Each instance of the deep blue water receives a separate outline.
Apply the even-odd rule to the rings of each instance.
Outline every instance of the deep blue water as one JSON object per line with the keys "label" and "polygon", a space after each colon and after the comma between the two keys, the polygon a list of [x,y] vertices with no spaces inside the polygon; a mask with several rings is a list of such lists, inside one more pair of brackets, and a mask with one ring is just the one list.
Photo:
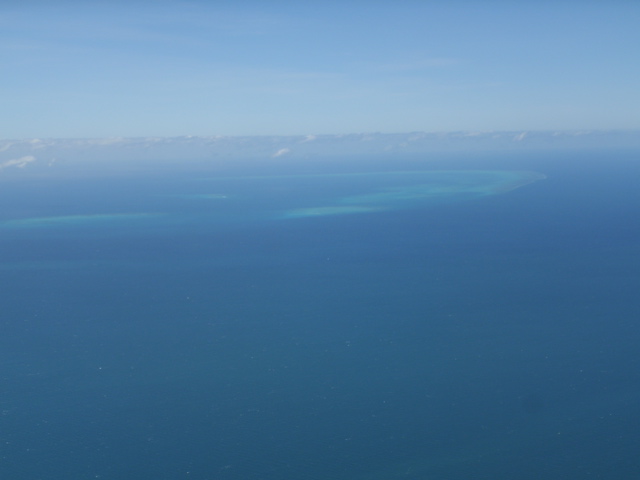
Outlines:
{"label": "deep blue water", "polygon": [[[0,479],[292,479],[524,479],[640,479],[640,221],[640,152],[547,152],[511,157],[489,156],[420,161],[413,157],[269,166],[254,164],[219,169],[108,176],[27,177],[0,184],[0,329]],[[289,206],[313,207],[324,200],[377,192],[390,177],[327,173],[440,170],[534,171],[548,177],[503,193],[413,201],[372,212],[275,218]],[[152,216],[38,224],[15,224],[20,219],[142,212]]]}

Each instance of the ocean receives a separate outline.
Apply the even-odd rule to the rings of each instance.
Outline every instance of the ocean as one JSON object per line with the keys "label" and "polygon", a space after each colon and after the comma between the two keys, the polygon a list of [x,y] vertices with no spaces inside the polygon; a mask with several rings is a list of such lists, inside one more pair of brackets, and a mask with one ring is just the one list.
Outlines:
{"label": "ocean", "polygon": [[640,152],[631,150],[546,150],[534,152],[360,157],[215,163],[92,173],[90,169],[21,176],[0,183],[0,478],[15,480],[123,479],[264,480],[473,480],[640,479]]}

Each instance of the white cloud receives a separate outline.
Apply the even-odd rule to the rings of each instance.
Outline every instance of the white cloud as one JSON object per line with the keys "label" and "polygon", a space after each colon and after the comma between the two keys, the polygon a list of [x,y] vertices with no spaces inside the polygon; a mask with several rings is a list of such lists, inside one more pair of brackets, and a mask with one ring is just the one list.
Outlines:
{"label": "white cloud", "polygon": [[24,168],[27,164],[36,160],[35,156],[24,156],[19,158],[6,161],[0,164],[0,170],[9,167],[13,167]]}
{"label": "white cloud", "polygon": [[527,132],[523,132],[514,137],[514,141],[521,141],[527,136]]}
{"label": "white cloud", "polygon": [[272,155],[272,158],[274,158],[282,156],[287,154],[291,151],[290,150],[289,148],[284,148],[280,149]]}

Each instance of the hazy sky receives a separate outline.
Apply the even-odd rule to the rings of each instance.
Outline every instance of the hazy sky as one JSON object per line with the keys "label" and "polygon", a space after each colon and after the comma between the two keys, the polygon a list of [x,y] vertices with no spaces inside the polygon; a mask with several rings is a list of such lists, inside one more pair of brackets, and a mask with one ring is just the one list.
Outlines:
{"label": "hazy sky", "polygon": [[119,2],[73,2],[50,6],[45,2],[24,2],[0,6],[0,44],[3,72],[0,93],[0,138],[208,135],[240,135],[475,130],[640,129],[640,1],[504,1],[500,2],[424,1],[263,2],[175,1]]}

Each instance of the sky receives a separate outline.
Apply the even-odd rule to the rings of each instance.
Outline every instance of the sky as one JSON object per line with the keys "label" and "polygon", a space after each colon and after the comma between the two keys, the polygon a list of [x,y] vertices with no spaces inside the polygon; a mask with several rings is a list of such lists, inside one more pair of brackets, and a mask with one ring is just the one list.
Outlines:
{"label": "sky", "polygon": [[574,130],[640,129],[640,2],[626,1],[403,1],[250,2],[185,1],[3,2],[0,8],[0,55],[3,74],[0,92],[0,138],[81,138],[199,135],[290,135],[359,133],[364,132]]}

